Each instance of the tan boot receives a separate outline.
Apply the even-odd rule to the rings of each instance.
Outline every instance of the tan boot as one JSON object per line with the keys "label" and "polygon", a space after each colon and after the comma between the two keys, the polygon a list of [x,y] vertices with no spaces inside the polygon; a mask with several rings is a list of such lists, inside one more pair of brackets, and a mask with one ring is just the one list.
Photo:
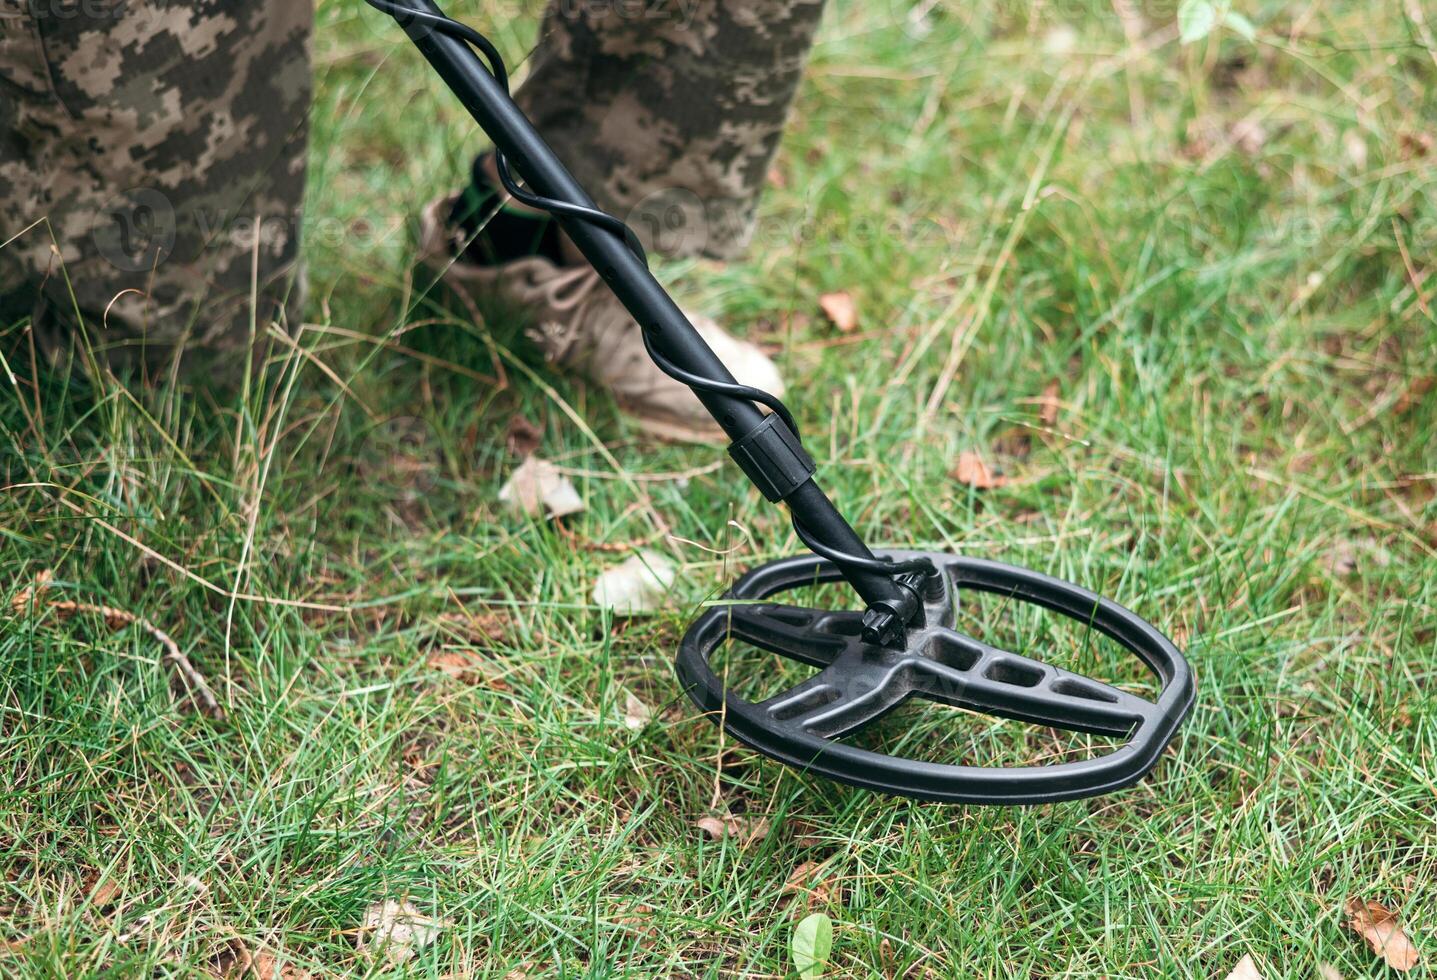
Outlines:
{"label": "tan boot", "polygon": [[[661,438],[683,441],[722,442],[726,437],[689,388],[662,373],[647,356],[639,326],[589,265],[564,267],[541,257],[524,258],[495,266],[482,266],[459,258],[464,244],[463,232],[446,225],[454,198],[433,201],[421,215],[421,258],[441,271],[449,286],[466,293],[484,292],[497,295],[533,314],[533,325],[526,333],[539,345],[550,362],[612,392],[621,407],[644,430]],[[771,359],[754,344],[734,337],[707,316],[686,315],[739,382],[782,396],[784,385]]]}

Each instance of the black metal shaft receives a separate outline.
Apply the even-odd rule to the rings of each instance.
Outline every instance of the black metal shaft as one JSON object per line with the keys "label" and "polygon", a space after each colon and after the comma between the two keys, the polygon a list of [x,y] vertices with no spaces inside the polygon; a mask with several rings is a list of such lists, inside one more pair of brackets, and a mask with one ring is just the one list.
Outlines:
{"label": "black metal shaft", "polygon": [[[497,147],[534,191],[544,196],[587,207],[596,206],[470,46],[417,21],[401,23],[407,34]],[[658,352],[685,371],[730,384],[736,380],[627,243],[613,231],[558,212],[555,217],[582,254],[647,333]],[[840,551],[871,558],[871,552],[811,478],[784,500],[812,536]],[[695,390],[696,396],[732,440],[739,440],[754,430],[766,417],[753,402],[720,394]],[[901,599],[903,594],[887,575],[845,570],[845,576],[867,603]],[[441,17],[442,10],[431,0],[408,0],[413,7]]]}

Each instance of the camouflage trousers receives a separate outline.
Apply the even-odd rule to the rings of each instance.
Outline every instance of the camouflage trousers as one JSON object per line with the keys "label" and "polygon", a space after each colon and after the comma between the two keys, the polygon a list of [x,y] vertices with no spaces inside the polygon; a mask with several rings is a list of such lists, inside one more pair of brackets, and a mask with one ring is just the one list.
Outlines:
{"label": "camouflage trousers", "polygon": [[178,347],[219,351],[235,347],[298,304],[299,217],[304,187],[306,130],[311,88],[309,49],[313,13],[307,0],[0,0],[0,243],[0,304],[8,326],[33,311],[36,334],[51,351],[80,335],[74,326],[83,319],[85,340],[113,360],[158,360]]}
{"label": "camouflage trousers", "polygon": [[602,207],[630,222],[649,248],[668,256],[730,258],[743,249],[752,233],[755,209],[819,23],[824,0],[551,0],[528,76],[515,98],[576,177]]}
{"label": "camouflage trousers", "polygon": [[[154,363],[182,349],[224,352],[246,344],[252,332],[292,322],[302,307],[300,244],[311,70],[312,0],[0,0],[0,328],[31,314],[39,339],[54,351],[81,335],[113,360],[137,354]],[[526,81],[515,97],[600,206],[629,220],[653,250],[675,256],[732,257],[751,235],[754,210],[818,24],[822,0],[551,0]]]}

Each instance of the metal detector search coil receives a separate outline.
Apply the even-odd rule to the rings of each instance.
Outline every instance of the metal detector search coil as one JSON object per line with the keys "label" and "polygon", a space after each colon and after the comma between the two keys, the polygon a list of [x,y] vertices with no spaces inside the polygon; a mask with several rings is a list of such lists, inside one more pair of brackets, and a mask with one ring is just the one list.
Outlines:
{"label": "metal detector search coil", "polygon": [[[682,640],[675,668],[689,698],[743,742],[792,767],[880,792],[939,801],[987,804],[1032,804],[1096,795],[1128,786],[1150,772],[1195,700],[1191,671],[1173,643],[1135,614],[1078,586],[1018,567],[946,554],[904,551],[874,555],[815,482],[816,465],[804,448],[792,412],[774,395],[738,383],[649,271],[645,252],[632,229],[596,206],[509,96],[507,72],[494,45],[482,34],[445,16],[433,0],[364,0],[393,17],[494,143],[500,180],[517,201],[550,213],[638,323],[649,355],[664,373],[690,387],[732,441],[730,455],[768,500],[788,506],[796,535],[816,555],[782,559],[749,571],[728,594],[733,603],[712,608],[694,622]],[[991,768],[939,765],[866,751],[839,741],[915,697],[1036,724],[1123,737],[1120,748],[1096,759],[1034,767]],[[964,590],[996,593],[1086,624],[1135,654],[1163,683],[1159,696],[1151,702],[1099,681],[1057,669],[1039,659],[1001,650],[952,629],[955,598]],[[816,677],[757,705],[731,694],[708,665],[713,654],[729,639],[742,639],[774,654],[822,668]],[[798,586],[843,580],[852,586],[867,606],[862,612],[832,611],[757,602]]]}
{"label": "metal detector search coil", "polygon": [[[1131,785],[1152,770],[1194,701],[1194,685],[1188,665],[1171,641],[1129,610],[1076,586],[1017,566],[926,552],[940,574],[926,595],[928,625],[911,632],[905,648],[896,650],[861,642],[861,614],[760,602],[790,589],[841,580],[837,567],[802,556],[760,566],[739,580],[728,595],[734,604],[716,606],[692,625],[681,642],[677,668],[682,683],[700,707],[723,719],[726,730],[747,745],[795,767],[867,789],[943,802],[1036,804],[1096,795]],[[1126,739],[1113,753],[1093,759],[1021,768],[985,768],[914,761],[860,749],[836,740],[866,727],[913,698],[1029,723]],[[1152,702],[1118,688],[985,643],[952,628],[957,597],[964,591],[992,593],[1011,602],[1033,604],[1092,627],[1138,657],[1163,684]],[[729,640],[742,640],[770,653],[823,669],[791,689],[754,704],[726,690],[710,665],[710,658]],[[916,553],[900,552],[894,559],[917,557]]]}

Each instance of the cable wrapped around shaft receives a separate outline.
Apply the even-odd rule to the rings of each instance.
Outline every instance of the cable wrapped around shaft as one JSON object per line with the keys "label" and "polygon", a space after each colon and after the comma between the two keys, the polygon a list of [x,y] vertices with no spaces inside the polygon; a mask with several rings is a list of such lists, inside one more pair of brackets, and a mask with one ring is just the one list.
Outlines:
{"label": "cable wrapped around shaft", "polygon": [[[637,235],[623,220],[593,207],[543,196],[523,187],[516,178],[504,153],[495,147],[496,170],[506,191],[522,204],[547,213],[599,227],[620,238],[646,266],[648,257]],[[507,93],[510,78],[498,50],[488,38],[472,28],[445,16],[414,8],[393,0],[364,0],[368,5],[393,17],[403,27],[417,25],[468,44],[477,51],[490,73]],[[746,400],[762,405],[778,415],[797,438],[800,432],[792,413],[777,396],[753,387],[701,376],[678,367],[654,347],[648,332],[640,327],[646,350],[657,367],[671,378],[695,390]],[[794,518],[794,532],[813,552],[846,570],[892,576],[915,571],[932,572],[932,564],[925,559],[891,562],[845,552],[824,543]]]}

